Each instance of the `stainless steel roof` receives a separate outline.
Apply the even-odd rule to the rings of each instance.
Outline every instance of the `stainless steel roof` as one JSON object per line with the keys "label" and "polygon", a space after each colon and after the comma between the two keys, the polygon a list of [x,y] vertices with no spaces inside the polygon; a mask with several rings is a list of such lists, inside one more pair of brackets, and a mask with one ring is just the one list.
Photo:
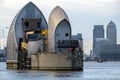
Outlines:
{"label": "stainless steel roof", "polygon": [[69,22],[69,19],[67,15],[63,9],[61,7],[57,6],[52,10],[52,11],[49,17],[49,25],[50,23],[54,24],[54,27],[56,27],[61,21],[65,19],[66,20]]}

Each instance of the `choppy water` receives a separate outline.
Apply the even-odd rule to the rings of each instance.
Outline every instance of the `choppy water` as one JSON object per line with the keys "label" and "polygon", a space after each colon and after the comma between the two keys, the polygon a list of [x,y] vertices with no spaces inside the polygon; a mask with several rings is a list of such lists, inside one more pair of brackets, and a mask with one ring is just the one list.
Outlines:
{"label": "choppy water", "polygon": [[120,62],[106,62],[102,63],[92,62],[84,62],[84,70],[82,71],[70,71],[64,72],[66,71],[62,72],[64,71],[32,71],[34,70],[30,71],[26,71],[12,70],[6,70],[6,64],[2,62],[1,64],[0,62],[0,80],[120,80]]}

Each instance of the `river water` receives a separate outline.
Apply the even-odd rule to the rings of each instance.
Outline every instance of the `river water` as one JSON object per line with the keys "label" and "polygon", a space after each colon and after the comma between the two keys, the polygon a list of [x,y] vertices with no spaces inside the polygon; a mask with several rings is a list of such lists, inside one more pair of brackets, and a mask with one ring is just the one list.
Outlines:
{"label": "river water", "polygon": [[105,62],[101,63],[93,62],[84,62],[84,70],[82,71],[36,71],[32,70],[27,71],[11,70],[7,70],[6,67],[6,63],[0,62],[0,80],[120,80],[120,62]]}

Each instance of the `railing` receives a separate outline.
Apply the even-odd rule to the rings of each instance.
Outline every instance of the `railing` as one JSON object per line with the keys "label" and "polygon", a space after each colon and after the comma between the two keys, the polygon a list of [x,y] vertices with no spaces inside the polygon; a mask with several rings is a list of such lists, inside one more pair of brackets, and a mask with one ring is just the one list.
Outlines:
{"label": "railing", "polygon": [[79,46],[79,44],[78,40],[58,40],[58,46],[56,47],[61,48],[75,48]]}

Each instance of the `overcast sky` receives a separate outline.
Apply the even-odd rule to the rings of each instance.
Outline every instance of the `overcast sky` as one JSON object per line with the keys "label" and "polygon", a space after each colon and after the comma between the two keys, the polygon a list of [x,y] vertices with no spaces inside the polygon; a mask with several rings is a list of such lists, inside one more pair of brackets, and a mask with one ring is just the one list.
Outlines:
{"label": "overcast sky", "polygon": [[[8,29],[4,27],[10,27],[10,25],[17,12],[25,5],[29,2],[31,1],[32,2],[41,10],[45,17],[48,22],[48,18],[50,14],[50,13],[54,7],[58,5],[64,9],[68,16],[71,23],[72,30],[72,34],[82,33],[83,38],[84,42],[84,52],[88,54],[89,54],[90,50],[92,47],[93,28],[94,25],[104,25],[105,32],[106,30],[106,26],[111,20],[116,24],[117,28],[117,35],[118,35],[120,34],[120,0],[0,0],[0,35],[0,39],[4,38],[3,37],[3,29],[4,31],[4,36],[6,40]],[[120,42],[120,37],[118,36],[118,45]]]}

